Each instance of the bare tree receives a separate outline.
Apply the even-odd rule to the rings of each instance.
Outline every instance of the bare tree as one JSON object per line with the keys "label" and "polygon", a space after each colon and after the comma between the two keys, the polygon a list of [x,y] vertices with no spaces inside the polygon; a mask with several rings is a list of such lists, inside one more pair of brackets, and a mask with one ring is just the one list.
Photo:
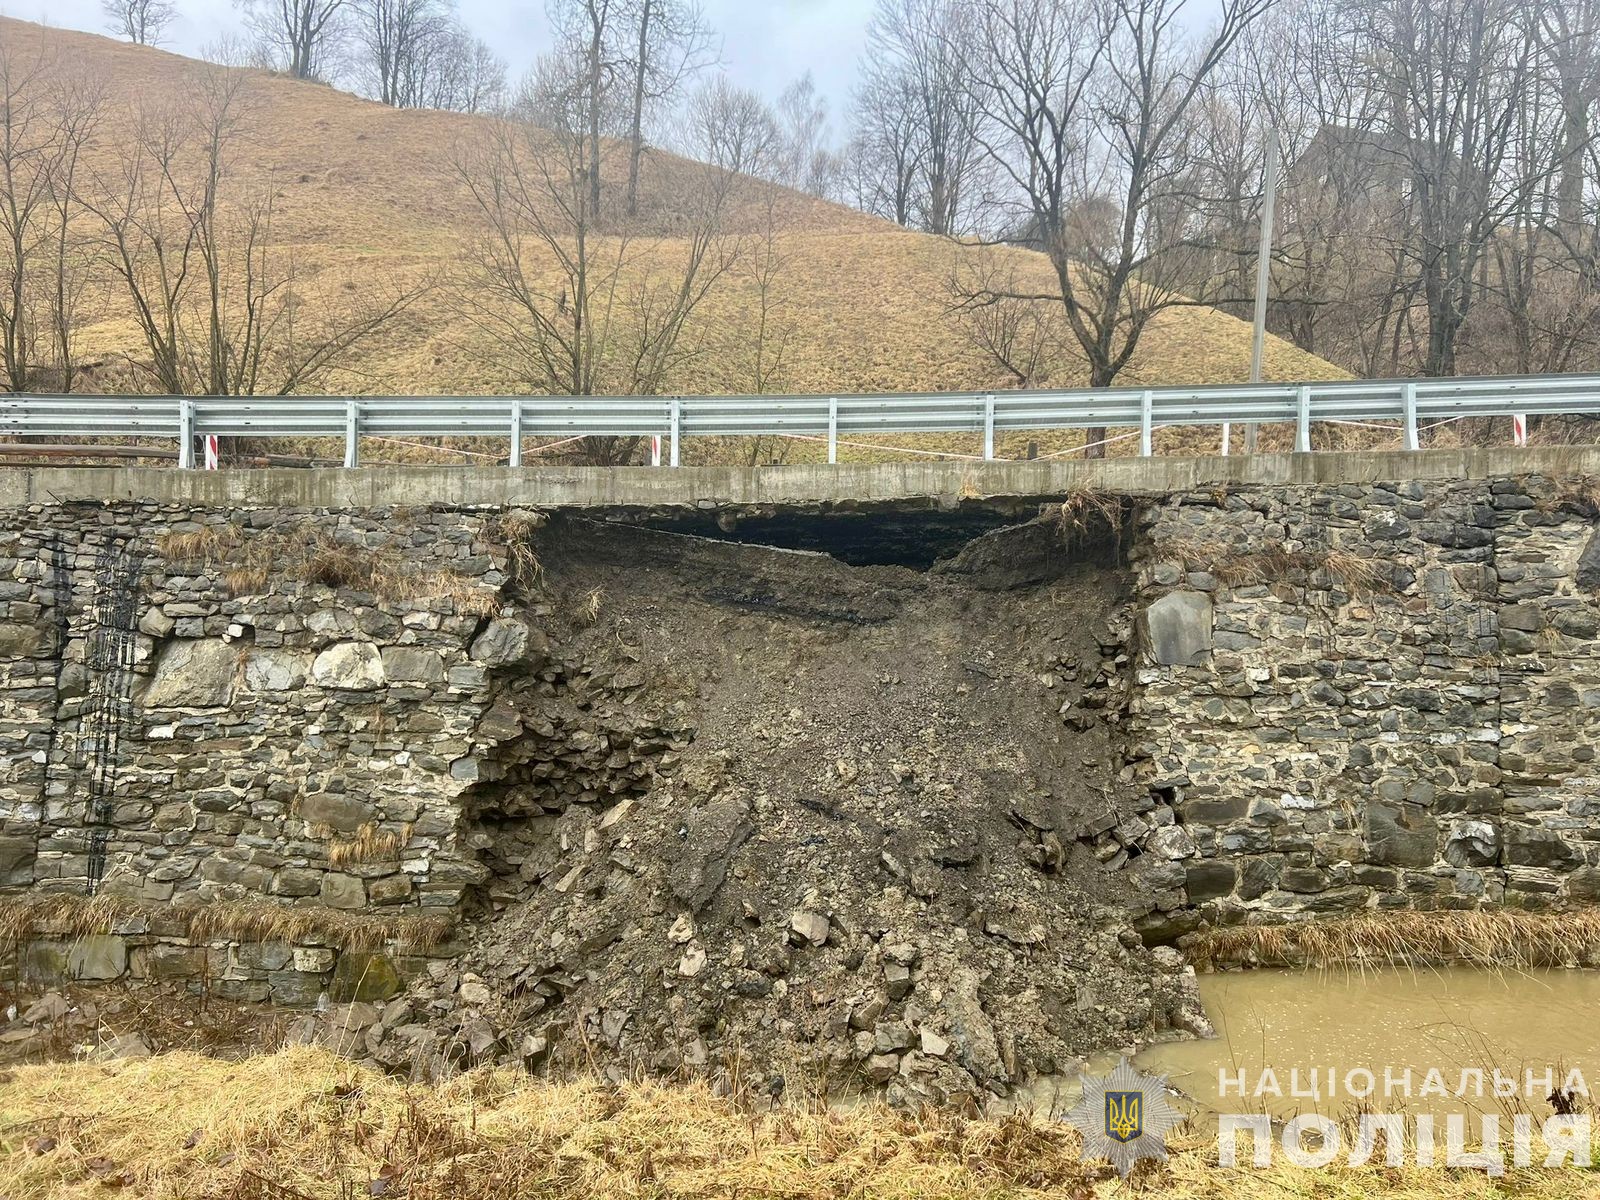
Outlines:
{"label": "bare tree", "polygon": [[1558,220],[1572,231],[1583,225],[1584,179],[1594,135],[1593,114],[1600,87],[1600,3],[1595,0],[1560,0],[1537,6],[1537,32],[1549,81],[1553,85],[1562,120],[1556,143],[1559,150]]}
{"label": "bare tree", "polygon": [[[1183,0],[1110,0],[1096,9],[1068,0],[983,0],[978,16],[973,70],[968,84],[981,117],[980,138],[1021,202],[1025,239],[1047,253],[1056,290],[998,288],[981,278],[958,283],[957,303],[966,310],[1014,298],[1061,304],[1068,328],[1087,362],[1090,386],[1108,387],[1128,364],[1152,318],[1167,308],[1200,301],[1177,290],[1198,241],[1186,216],[1192,205],[1194,102],[1241,35],[1272,0],[1224,0],[1211,33],[1192,41],[1183,32]],[[1103,453],[1104,429],[1088,431],[1089,454]]]}
{"label": "bare tree", "polygon": [[918,225],[930,232],[947,235],[958,231],[966,190],[981,156],[975,133],[977,109],[971,89],[966,86],[972,34],[969,6],[952,0],[880,0],[869,30],[863,85],[855,98],[859,134],[885,169],[879,190],[895,197],[892,209],[914,211]]}
{"label": "bare tree", "polygon": [[626,64],[632,80],[628,125],[629,161],[625,209],[630,216],[637,212],[639,172],[643,150],[644,122],[651,109],[671,101],[693,74],[713,61],[713,36],[698,6],[690,0],[630,0],[625,15],[633,33],[631,61]]}
{"label": "bare tree", "polygon": [[968,306],[958,313],[958,327],[965,342],[984,356],[998,371],[1005,387],[1028,388],[1047,386],[1058,372],[1067,366],[1062,353],[1072,339],[1065,326],[1061,306],[1028,298],[1013,266],[1000,259],[990,247],[982,247],[964,269],[957,287],[972,290],[975,283],[993,299],[986,303]]}
{"label": "bare tree", "polygon": [[96,180],[87,203],[100,224],[106,255],[142,335],[150,361],[143,363],[157,392],[226,395],[284,394],[317,384],[346,362],[351,351],[394,319],[412,303],[421,289],[399,287],[383,298],[340,301],[337,311],[315,309],[301,297],[295,259],[280,248],[274,236],[270,185],[260,197],[234,197],[226,192],[231,156],[248,118],[243,75],[220,69],[203,74],[190,92],[140,114],[136,136],[123,148],[116,172]]}
{"label": "bare tree", "polygon": [[918,205],[919,183],[925,151],[911,82],[903,72],[869,62],[855,93],[855,132],[847,151],[846,172],[856,206],[907,227],[913,224]]}
{"label": "bare tree", "polygon": [[784,150],[776,179],[787,186],[825,198],[835,195],[840,162],[829,146],[829,126],[826,100],[818,94],[813,77],[809,72],[783,90],[778,101],[778,115]]}
{"label": "bare tree", "polygon": [[448,0],[350,0],[348,27],[355,52],[353,65],[358,85],[376,100],[395,107],[429,107],[475,113],[489,111],[501,103],[505,94],[505,64],[482,40],[473,36],[456,16]]}
{"label": "bare tree", "polygon": [[245,11],[247,24],[263,46],[269,50],[291,76],[301,79],[323,79],[332,65],[329,61],[336,46],[348,0],[235,0]]}
{"label": "bare tree", "polygon": [[103,0],[102,7],[108,29],[136,44],[153,46],[159,44],[166,28],[177,14],[176,6],[168,0]]}
{"label": "bare tree", "polygon": [[1520,97],[1534,71],[1534,42],[1528,27],[1528,12],[1515,0],[1382,0],[1375,15],[1388,50],[1383,76],[1394,119],[1388,146],[1410,175],[1417,210],[1419,238],[1414,248],[1427,324],[1423,371],[1430,376],[1455,374],[1458,339],[1479,290],[1479,273],[1488,245],[1538,180],[1508,169],[1514,146]]}
{"label": "bare tree", "polygon": [[[644,240],[623,229],[607,235],[595,221],[591,64],[585,60],[546,59],[525,85],[517,106],[520,119],[495,121],[478,140],[456,148],[454,172],[480,213],[486,230],[468,259],[459,302],[476,327],[505,354],[511,370],[522,384],[549,394],[657,394],[669,377],[700,350],[687,334],[702,302],[734,264],[737,246],[723,234],[723,220],[735,175],[711,166],[695,173],[682,201],[681,226],[672,239]],[[631,460],[638,438],[588,438],[585,453],[589,460],[607,465]]]}
{"label": "bare tree", "polygon": [[755,92],[734,87],[721,75],[700,86],[691,96],[686,113],[685,147],[694,157],[732,172],[770,179],[780,168],[782,137],[772,110]]}
{"label": "bare tree", "polygon": [[350,0],[351,31],[359,52],[358,72],[370,93],[382,103],[397,107],[414,107],[421,103],[424,70],[436,43],[450,29],[450,10],[439,0]]}
{"label": "bare tree", "polygon": [[0,49],[0,365],[7,390],[21,392],[39,387],[42,372],[51,369],[57,387],[67,391],[73,382],[78,307],[88,271],[75,190],[81,158],[98,121],[102,103],[99,86],[45,52],[28,54],[9,46]]}
{"label": "bare tree", "polygon": [[602,134],[620,102],[619,72],[624,66],[625,51],[617,43],[624,34],[624,0],[549,0],[548,14],[558,39],[555,57],[565,63],[558,70],[565,77],[554,83],[558,68],[548,60],[538,72],[541,81],[535,103],[556,104],[560,121],[576,120],[586,140],[582,155],[588,193],[585,208],[587,220],[594,221],[601,215],[603,155]]}
{"label": "bare tree", "polygon": [[473,114],[493,112],[503,105],[507,96],[507,70],[505,61],[483,40],[473,35],[458,22],[454,22],[438,46],[439,67],[432,73],[433,83],[428,102],[429,106]]}
{"label": "bare tree", "polygon": [[103,82],[82,72],[73,72],[56,81],[55,115],[59,149],[51,183],[52,233],[49,258],[48,322],[57,389],[71,393],[76,382],[78,365],[77,341],[85,302],[94,280],[97,255],[82,218],[88,215],[80,191],[86,153],[99,127],[105,104]]}

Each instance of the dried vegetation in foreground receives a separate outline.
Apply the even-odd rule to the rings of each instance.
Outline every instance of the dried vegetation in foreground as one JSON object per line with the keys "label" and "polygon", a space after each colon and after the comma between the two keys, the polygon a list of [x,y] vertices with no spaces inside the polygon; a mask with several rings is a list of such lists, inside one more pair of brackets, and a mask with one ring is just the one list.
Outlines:
{"label": "dried vegetation in foreground", "polygon": [[1215,1168],[1209,1139],[1182,1138],[1168,1164],[1144,1163],[1126,1185],[1104,1165],[1080,1162],[1078,1136],[1066,1125],[1022,1116],[974,1120],[949,1112],[914,1113],[870,1106],[832,1112],[799,1112],[750,1097],[719,1097],[702,1085],[544,1083],[504,1070],[474,1072],[438,1086],[407,1086],[314,1048],[298,1048],[235,1063],[182,1053],[99,1064],[58,1064],[18,1069],[0,1087],[0,1193],[16,1200],[125,1194],[165,1198],[271,1197],[281,1200],[384,1196],[426,1200],[508,1200],[522,1198],[870,1197],[874,1200],[1151,1195],[1174,1197],[1498,1197],[1510,1192],[1542,1199],[1590,1194],[1574,1171],[1514,1171],[1498,1181],[1468,1170],[1371,1168],[1239,1170]]}

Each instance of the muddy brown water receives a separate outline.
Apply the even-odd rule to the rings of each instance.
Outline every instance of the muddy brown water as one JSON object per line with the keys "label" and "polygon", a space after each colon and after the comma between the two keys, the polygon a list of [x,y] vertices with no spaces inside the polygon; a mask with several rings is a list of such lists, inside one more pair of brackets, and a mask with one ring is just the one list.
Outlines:
{"label": "muddy brown water", "polygon": [[[1546,1116],[1550,1106],[1526,1087],[1527,1070],[1541,1082],[1548,1067],[1559,1083],[1575,1067],[1600,1090],[1600,970],[1497,971],[1467,967],[1320,972],[1261,970],[1210,974],[1199,979],[1201,996],[1219,1035],[1214,1039],[1168,1043],[1146,1049],[1134,1061],[1144,1071],[1164,1075],[1203,1112],[1268,1112],[1279,1117],[1314,1111],[1337,1117],[1359,1104],[1344,1086],[1348,1071],[1371,1070],[1377,1090],[1367,1103],[1377,1111],[1507,1112],[1492,1093],[1494,1068],[1515,1075],[1524,1110]],[[1457,1096],[1463,1070],[1482,1069],[1485,1095],[1477,1097],[1469,1074],[1465,1096]],[[1420,1096],[1430,1070],[1437,1069],[1450,1096]],[[1300,1091],[1310,1090],[1312,1069],[1317,1069],[1322,1096],[1292,1096],[1292,1072],[1298,1071]],[[1412,1072],[1412,1097],[1408,1100],[1398,1085],[1384,1094],[1385,1069],[1397,1080]],[[1242,1069],[1248,1096],[1241,1103],[1236,1083],[1220,1095],[1219,1071],[1236,1080]],[[1255,1096],[1269,1067],[1283,1096],[1273,1096],[1270,1084]],[[1331,1067],[1339,1083],[1330,1097],[1326,1082]]]}

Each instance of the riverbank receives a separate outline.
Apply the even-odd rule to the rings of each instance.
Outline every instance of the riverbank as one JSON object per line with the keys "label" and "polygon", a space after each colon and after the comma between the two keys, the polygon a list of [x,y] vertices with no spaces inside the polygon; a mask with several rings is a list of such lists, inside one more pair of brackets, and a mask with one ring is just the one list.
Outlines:
{"label": "riverbank", "polygon": [[1414,1168],[1222,1170],[1209,1140],[1178,1141],[1168,1164],[1143,1164],[1129,1186],[1103,1164],[1081,1163],[1077,1133],[1065,1125],[1027,1118],[975,1119],[948,1110],[900,1111],[870,1105],[843,1111],[796,1111],[763,1092],[720,1098],[701,1085],[544,1083],[504,1069],[473,1072],[441,1085],[406,1085],[318,1049],[299,1048],[231,1063],[190,1054],[21,1068],[0,1079],[0,1194],[14,1200],[98,1196],[109,1186],[150,1197],[267,1197],[303,1200],[356,1196],[405,1196],[412,1200],[507,1200],[511,1197],[793,1197],[954,1198],[1157,1194],[1170,1197],[1367,1196],[1477,1198],[1515,1194],[1553,1199],[1596,1194],[1575,1171],[1513,1171],[1497,1181],[1477,1172]]}

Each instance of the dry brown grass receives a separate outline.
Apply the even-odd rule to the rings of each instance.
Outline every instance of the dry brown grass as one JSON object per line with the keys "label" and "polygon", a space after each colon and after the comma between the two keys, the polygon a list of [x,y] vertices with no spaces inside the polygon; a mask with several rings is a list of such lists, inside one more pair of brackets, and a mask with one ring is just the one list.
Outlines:
{"label": "dry brown grass", "polygon": [[347,838],[336,838],[330,841],[327,852],[330,863],[338,865],[394,860],[410,839],[412,828],[408,823],[398,830],[380,830],[376,824],[369,822],[359,827],[354,836]]}
{"label": "dry brown grass", "polygon": [[328,908],[295,906],[268,901],[210,902],[191,905],[157,905],[109,895],[38,894],[0,899],[0,950],[9,949],[35,937],[77,938],[110,932],[115,924],[141,917],[153,928],[177,927],[180,935],[195,941],[224,940],[247,942],[303,942],[314,940],[346,950],[376,950],[392,944],[403,951],[426,951],[442,944],[454,933],[454,919],[448,916],[407,913],[358,915]]}
{"label": "dry brown grass", "polygon": [[1554,499],[1556,508],[1565,506],[1591,518],[1600,515],[1600,478],[1589,476],[1583,476],[1561,481]]}
{"label": "dry brown grass", "polygon": [[1059,517],[1062,534],[1069,548],[1084,546],[1098,538],[1109,537],[1112,558],[1120,560],[1124,536],[1134,509],[1132,501],[1127,497],[1103,492],[1088,488],[1080,488],[1070,493],[1060,506]]}
{"label": "dry brown grass", "polygon": [[229,523],[220,525],[205,525],[194,531],[170,532],[160,535],[155,542],[157,553],[170,564],[195,569],[206,569],[226,560],[242,544],[243,532],[236,524]]}
{"label": "dry brown grass", "polygon": [[1546,1200],[1592,1194],[1572,1171],[1511,1170],[1498,1181],[1474,1170],[1410,1167],[1219,1169],[1212,1140],[1188,1133],[1169,1138],[1169,1162],[1146,1162],[1126,1185],[1104,1164],[1081,1163],[1079,1136],[1065,1124],[1022,1116],[975,1120],[947,1110],[912,1112],[868,1105],[840,1112],[768,1107],[766,1096],[725,1098],[704,1085],[545,1083],[504,1069],[473,1072],[437,1086],[407,1086],[317,1048],[301,1047],[233,1063],[184,1052],[113,1062],[28,1066],[12,1072],[0,1094],[0,1192],[15,1200],[105,1196],[117,1190],[157,1200],[244,1198],[343,1200],[355,1196],[404,1196],[412,1200],[967,1200],[1079,1200],[1135,1194],[1194,1200],[1205,1198],[1354,1200],[1368,1196],[1481,1200],[1515,1194]]}
{"label": "dry brown grass", "polygon": [[1292,550],[1276,543],[1248,549],[1227,543],[1175,537],[1160,544],[1160,558],[1181,564],[1185,570],[1207,572],[1229,587],[1251,586],[1286,581],[1297,573],[1303,573],[1314,583],[1318,574],[1341,584],[1355,596],[1388,589],[1389,585],[1371,558],[1337,548],[1327,550],[1311,549]]}
{"label": "dry brown grass", "polygon": [[498,591],[473,578],[448,569],[417,570],[394,544],[371,546],[340,541],[310,521],[293,526],[245,534],[234,525],[208,526],[196,533],[165,534],[155,540],[158,553],[174,566],[189,570],[219,570],[223,586],[233,596],[257,594],[269,587],[274,576],[307,584],[349,589],[394,602],[448,598],[458,613],[479,618],[499,612],[502,602]]}
{"label": "dry brown grass", "polygon": [[525,509],[514,509],[495,515],[485,522],[484,531],[486,537],[504,546],[507,562],[507,573],[513,585],[526,591],[537,590],[543,583],[543,570],[534,543],[534,534],[547,523],[543,514]]}
{"label": "dry brown grass", "polygon": [[1315,966],[1350,964],[1397,965],[1468,963],[1507,968],[1558,967],[1593,961],[1600,955],[1600,908],[1567,912],[1535,913],[1507,910],[1469,911],[1410,911],[1268,925],[1241,925],[1202,931],[1186,949],[1198,963]]}

